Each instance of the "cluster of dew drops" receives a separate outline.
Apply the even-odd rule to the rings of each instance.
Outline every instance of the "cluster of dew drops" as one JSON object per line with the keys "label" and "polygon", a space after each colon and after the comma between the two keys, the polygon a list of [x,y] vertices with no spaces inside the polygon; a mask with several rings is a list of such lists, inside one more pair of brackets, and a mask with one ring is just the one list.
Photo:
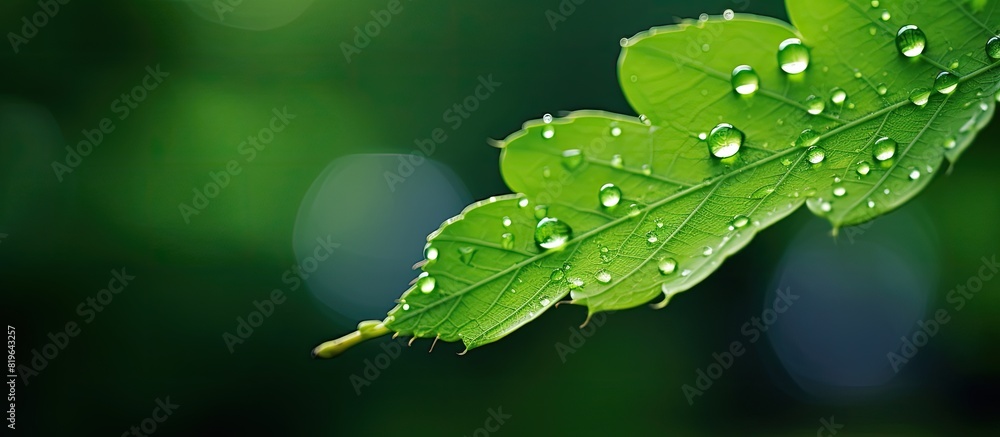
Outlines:
{"label": "cluster of dew drops", "polygon": [[[572,238],[572,228],[560,219],[550,216],[546,205],[535,205],[534,211],[535,224],[534,243],[543,250],[559,250],[565,247]],[[746,138],[743,132],[731,124],[723,122],[718,124],[708,133],[699,134],[698,139],[707,142],[709,154],[718,159],[729,159],[738,154]],[[780,69],[787,75],[798,75],[809,69],[810,49],[797,38],[788,38],[777,46],[777,58]],[[928,45],[925,33],[916,25],[908,24],[897,30],[895,41],[899,53],[908,58],[920,56]],[[960,79],[950,72],[942,71],[936,77],[931,88],[915,88],[909,95],[910,102],[917,107],[925,107],[934,91],[944,95],[952,94],[959,85]],[[753,96],[760,88],[760,76],[751,65],[738,65],[731,72],[731,84],[734,92],[742,96]],[[811,129],[804,129],[793,144],[807,149],[805,159],[816,166],[825,161],[825,150],[817,145],[823,135]],[[880,137],[872,143],[872,158],[875,163],[886,164],[896,155],[898,143],[890,137]],[[597,199],[601,207],[610,210],[618,207],[624,199],[622,190],[612,182],[599,187]],[[552,272],[549,279],[552,283],[566,281],[571,289],[583,287],[586,281],[582,278],[570,275],[571,267],[568,263]],[[571,172],[582,166],[586,159],[581,149],[567,149],[562,154],[562,166]],[[658,271],[665,276],[679,271],[682,276],[690,275],[692,270],[679,270],[677,261],[669,256],[657,260]],[[437,286],[435,278],[425,271],[418,276],[414,283],[414,290],[425,294],[433,292]],[[500,248],[514,250],[515,235],[507,230],[512,224],[511,218],[505,216],[500,220],[504,231],[500,236]],[[811,94],[802,104],[810,115],[820,115],[826,108],[826,100]],[[1000,36],[993,36],[986,43],[985,52],[992,61],[1000,60]],[[555,137],[556,129],[552,124],[553,118],[550,114],[544,114],[541,137],[547,140]],[[833,88],[829,98],[830,103],[837,106],[844,105],[849,95],[842,88]],[[427,266],[439,258],[439,250],[429,242],[424,251]],[[855,170],[860,177],[868,176],[873,167],[873,163],[863,160],[857,163]],[[737,215],[729,224],[730,231],[744,227],[751,221],[747,216]],[[476,249],[462,246],[459,250],[459,259],[469,265]],[[602,269],[594,273],[594,279],[601,284],[612,282],[612,273]],[[833,197],[844,197],[848,192],[836,177]],[[622,136],[622,128],[616,123],[612,123],[608,133],[612,138]],[[609,164],[615,168],[624,168],[624,159],[619,155],[613,155]],[[912,167],[907,174],[911,181],[921,178],[921,170]],[[633,202],[626,213],[630,216],[637,216],[642,208]],[[819,208],[826,213],[832,210],[832,205],[819,199]],[[955,139],[947,139],[943,145],[947,150],[956,147]],[[529,200],[522,196],[518,201],[519,208],[529,207]],[[883,21],[888,21],[892,15],[886,10],[882,10],[879,16]],[[881,96],[887,93],[887,86],[879,85],[874,88]],[[543,296],[538,302],[543,309],[552,302]],[[652,174],[649,164],[642,166],[640,171],[647,175]],[[652,245],[659,240],[652,231],[647,239]],[[731,20],[735,15],[730,9],[723,14],[724,19]],[[652,124],[646,116],[640,116],[639,121],[648,126]],[[607,259],[608,248],[601,247],[601,259]],[[703,255],[711,255],[714,249],[705,246]],[[876,203],[869,198],[867,206],[874,209]],[[402,300],[402,308],[405,312],[411,308]],[[873,0],[871,6],[876,9],[880,2]],[[854,77],[861,78],[860,71],[855,70]],[[707,21],[707,15],[703,14],[700,20]],[[662,228],[663,222],[657,221],[657,226]],[[785,160],[784,165],[790,165],[791,161]],[[508,292],[517,293],[512,287]]]}

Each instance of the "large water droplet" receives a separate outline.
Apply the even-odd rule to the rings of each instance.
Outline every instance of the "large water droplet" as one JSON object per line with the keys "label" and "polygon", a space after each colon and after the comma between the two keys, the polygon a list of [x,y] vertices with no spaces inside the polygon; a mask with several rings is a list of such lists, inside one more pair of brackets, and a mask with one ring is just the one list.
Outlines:
{"label": "large water droplet", "polygon": [[897,142],[889,137],[882,137],[875,142],[873,148],[873,157],[878,161],[885,161],[892,158],[896,152]]}
{"label": "large water droplet", "polygon": [[1000,36],[993,36],[987,41],[986,46],[986,52],[990,59],[995,60],[1000,59]]}
{"label": "large water droplet", "polygon": [[900,53],[907,57],[914,57],[920,55],[926,47],[927,41],[924,32],[914,25],[907,25],[900,28],[897,33],[895,42]]}
{"label": "large water droplet", "polygon": [[846,91],[838,87],[839,88],[834,88],[831,92],[831,96],[830,101],[836,105],[842,105],[846,101],[847,95]]}
{"label": "large water droplet", "polygon": [[621,190],[613,184],[609,183],[602,186],[599,191],[599,198],[600,202],[603,206],[608,208],[616,206],[620,202],[622,195]]}
{"label": "large water droplet", "polygon": [[731,82],[733,87],[736,92],[741,95],[750,95],[757,91],[759,87],[759,77],[752,67],[745,65],[739,65],[732,71]]}
{"label": "large water droplet", "polygon": [[677,262],[672,258],[663,258],[658,263],[658,268],[659,272],[663,275],[667,275],[671,274],[675,272],[677,267]]}
{"label": "large water droplet", "polygon": [[816,115],[822,113],[825,108],[825,104],[823,99],[814,95],[810,95],[805,101],[805,106],[809,114]]}
{"label": "large water droplet", "polygon": [[869,163],[864,161],[863,161],[858,164],[856,171],[859,175],[864,176],[868,174],[869,174],[871,168]]}
{"label": "large water droplet", "polygon": [[562,163],[564,167],[571,171],[572,171],[580,167],[584,160],[584,156],[582,151],[578,149],[571,149],[563,151],[562,156]]}
{"label": "large water droplet", "polygon": [[937,91],[942,94],[951,94],[957,87],[959,80],[956,76],[948,72],[942,72],[937,75],[934,84],[934,86]]}
{"label": "large water droplet", "polygon": [[514,240],[514,235],[510,232],[501,234],[501,245],[504,249],[508,249],[508,250],[513,248]]}
{"label": "large water droplet", "polygon": [[915,105],[922,107],[928,103],[931,92],[931,90],[927,88],[918,88],[911,91],[909,97],[910,101]]}
{"label": "large water droplet", "polygon": [[535,241],[537,245],[544,249],[554,249],[563,247],[570,239],[572,232],[571,227],[563,222],[555,218],[545,217],[536,225],[535,234]]}
{"label": "large water droplet", "polygon": [[815,145],[819,141],[820,137],[819,133],[811,129],[804,129],[800,134],[796,140],[795,145],[799,147],[809,147]]}
{"label": "large water droplet", "polygon": [[818,164],[823,162],[825,158],[825,150],[820,147],[811,147],[807,152],[807,159],[810,163],[814,164]]}
{"label": "large water droplet", "polygon": [[809,50],[798,38],[789,38],[780,43],[777,56],[779,65],[782,70],[789,74],[797,74],[806,70],[810,59]]}
{"label": "large water droplet", "polygon": [[424,293],[429,293],[435,289],[436,283],[435,277],[430,276],[427,272],[423,272],[418,278],[415,284],[417,289]]}
{"label": "large water droplet", "polygon": [[727,123],[719,123],[710,133],[707,140],[710,152],[714,156],[718,158],[726,158],[731,157],[738,152],[744,139],[744,133]]}

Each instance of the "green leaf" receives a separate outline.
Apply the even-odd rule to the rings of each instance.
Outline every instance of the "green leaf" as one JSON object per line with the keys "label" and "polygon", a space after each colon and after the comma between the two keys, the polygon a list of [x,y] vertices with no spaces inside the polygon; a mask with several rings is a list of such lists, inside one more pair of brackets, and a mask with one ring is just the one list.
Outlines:
{"label": "green leaf", "polygon": [[[502,141],[501,171],[511,189],[522,194],[494,198],[472,205],[428,238],[429,259],[415,285],[408,289],[379,328],[385,332],[463,342],[468,350],[498,340],[567,298],[591,313],[635,307],[663,296],[657,307],[665,306],[671,297],[696,285],[763,229],[804,205],[837,227],[865,222],[900,206],[923,189],[949,159],[953,163],[992,116],[1000,72],[984,48],[1000,23],[995,3],[884,1],[876,8],[867,0],[817,2],[789,0],[787,6],[795,28],[774,19],[742,14],[655,28],[622,41],[619,75],[624,93],[640,118],[583,110],[560,118],[527,122],[523,129]],[[787,74],[778,63],[778,46],[790,38],[798,38],[810,51],[809,67],[801,74]],[[572,238],[559,249],[544,249],[535,242],[536,227],[542,217],[555,218],[572,228]],[[722,122],[733,126],[745,135],[737,154],[721,159],[710,154],[711,131]],[[896,34],[904,25],[917,25],[927,38],[921,55],[908,59],[897,46]],[[735,93],[731,73],[740,65],[750,65],[759,77],[759,88],[751,96]],[[957,76],[959,84],[951,95],[934,91],[936,76],[943,71]],[[345,348],[336,341],[317,347],[321,356],[333,356]],[[932,92],[923,106],[910,101],[911,92],[925,88]],[[896,146],[890,159],[876,160],[875,149],[894,142]]]}

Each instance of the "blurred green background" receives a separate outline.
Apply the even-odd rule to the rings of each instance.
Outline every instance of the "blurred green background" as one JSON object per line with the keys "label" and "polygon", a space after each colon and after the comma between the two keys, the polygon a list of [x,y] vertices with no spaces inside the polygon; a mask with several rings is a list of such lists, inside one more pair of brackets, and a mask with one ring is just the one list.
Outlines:
{"label": "blurred green background", "polygon": [[[417,342],[360,386],[367,365],[395,342],[373,340],[332,361],[310,360],[309,349],[352,328],[405,289],[411,263],[420,259],[423,237],[467,202],[506,192],[489,138],[502,138],[541,114],[589,108],[632,114],[617,85],[618,40],[650,27],[726,9],[786,18],[780,1],[509,1],[441,2],[406,0],[365,47],[345,60],[344,47],[389,1],[244,1],[219,17],[214,1],[144,1],[67,2],[26,44],[0,50],[0,271],[4,322],[17,328],[17,364],[24,364],[70,321],[82,331],[17,393],[17,432],[27,435],[120,435],[150,416],[158,398],[181,406],[155,430],[158,435],[481,435],[493,408],[511,416],[493,435],[643,435],[648,434],[815,435],[833,415],[842,435],[992,434],[1000,431],[1000,357],[999,282],[988,282],[959,312],[947,299],[950,289],[967,282],[1000,246],[996,121],[985,130],[949,175],[941,174],[917,200],[871,225],[830,237],[829,225],[803,210],[765,232],[700,286],[677,297],[662,312],[641,308],[609,315],[572,354],[558,353],[585,316],[583,308],[560,307],[503,340],[457,358],[460,345]],[[341,245],[319,269],[324,279],[293,289],[283,277],[299,260],[292,242],[314,238],[295,226],[301,209]],[[898,373],[891,371],[886,350],[941,307],[953,317]],[[390,190],[383,171],[397,171],[394,154],[408,154],[437,127],[448,133],[431,158],[440,164],[418,166],[399,190]],[[740,328],[772,303],[774,290],[788,287],[802,298],[763,340],[751,344]],[[748,350],[690,406],[681,389],[734,341],[743,341]],[[58,180],[51,165],[107,116],[116,126],[78,167]],[[243,168],[206,208],[186,221],[178,209],[233,159]],[[231,352],[223,338],[276,288],[286,291],[287,299]],[[76,307],[103,289],[116,268],[137,278],[88,324]],[[269,125],[274,107],[297,117],[249,162],[239,143]],[[121,120],[111,107],[156,65],[169,75]],[[455,129],[444,117],[489,75],[502,85]],[[0,4],[0,31],[21,33],[24,18],[42,10],[36,1],[13,0]],[[326,176],[329,190],[306,196]],[[344,284],[366,284],[379,290],[345,289]],[[336,305],[354,299],[351,311]]]}

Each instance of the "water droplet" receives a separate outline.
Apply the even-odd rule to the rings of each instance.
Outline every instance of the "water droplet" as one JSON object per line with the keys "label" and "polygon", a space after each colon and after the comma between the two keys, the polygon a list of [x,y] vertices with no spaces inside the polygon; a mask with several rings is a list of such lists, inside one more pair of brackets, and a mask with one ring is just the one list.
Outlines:
{"label": "water droplet", "polygon": [[878,30],[875,26],[871,26],[868,28],[870,36],[874,36],[877,34],[877,30]]}
{"label": "water droplet", "polygon": [[709,17],[710,16],[706,13],[701,13],[699,16],[698,20],[701,22],[705,22],[708,21]]}
{"label": "water droplet", "polygon": [[688,269],[686,269],[681,272],[681,276],[684,277],[690,276],[692,274],[692,270]]}
{"label": "water droplet", "polygon": [[569,282],[569,286],[571,289],[575,288],[579,288],[583,287],[584,283],[584,281],[580,278],[571,278],[567,281]]}
{"label": "water droplet", "polygon": [[885,188],[883,191],[884,194],[887,195],[891,194],[891,190],[889,188]]}
{"label": "water droplet", "polygon": [[986,46],[986,52],[990,59],[995,60],[1000,59],[1000,36],[993,36],[987,41]]}
{"label": "water droplet", "polygon": [[556,269],[554,270],[553,270],[550,276],[550,280],[553,281],[561,281],[565,278],[565,273],[560,269]]}
{"label": "water droplet", "polygon": [[610,129],[610,133],[612,137],[617,137],[621,135],[622,131],[622,129],[616,124],[612,124]]}
{"label": "water droplet", "polygon": [[910,180],[916,180],[920,178],[921,174],[919,170],[915,168],[911,168],[908,176]]}
{"label": "water droplet", "polygon": [[633,217],[637,216],[641,213],[642,209],[639,205],[638,205],[634,203],[629,206],[628,212],[628,216]]}
{"label": "water droplet", "polygon": [[872,0],[870,3],[872,8],[877,8],[880,4],[879,0]]}
{"label": "water droplet", "polygon": [[663,275],[668,275],[673,273],[676,271],[677,263],[673,258],[663,258],[658,263],[658,268],[659,272]]}
{"label": "water droplet", "polygon": [[555,218],[545,217],[536,225],[535,234],[535,241],[542,249],[553,249],[560,248],[566,244],[570,238],[572,233],[570,226]]}
{"label": "water droplet", "polygon": [[737,229],[745,227],[749,222],[749,218],[745,216],[741,215],[736,215],[730,225],[731,226]]}
{"label": "water droplet", "polygon": [[548,166],[544,166],[546,167],[543,167],[542,174],[544,178],[548,178],[551,177],[551,171],[549,167]]}
{"label": "water droplet", "polygon": [[951,94],[957,87],[959,80],[956,76],[948,72],[940,72],[935,79],[934,86],[937,91],[942,94]]}
{"label": "water droplet", "polygon": [[707,139],[708,135],[707,133],[703,132],[702,132],[698,134],[698,139],[702,141],[704,141]]}
{"label": "water droplet", "polygon": [[909,97],[910,101],[915,105],[922,107],[928,103],[931,92],[931,90],[927,88],[918,88],[911,91]]}
{"label": "water droplet", "polygon": [[544,123],[546,123],[547,124],[552,122],[553,118],[553,117],[551,114],[547,113],[545,114],[544,114],[542,119]]}
{"label": "water droplet", "polygon": [[860,78],[862,77],[862,73],[857,69],[854,69],[854,74],[853,74],[855,78]]}
{"label": "water droplet", "polygon": [[582,151],[578,149],[571,149],[563,151],[562,156],[562,163],[564,167],[571,171],[575,170],[582,164],[584,160],[584,156]]}
{"label": "water droplet", "polygon": [[924,32],[915,25],[907,25],[900,28],[897,33],[895,42],[900,53],[907,57],[914,57],[920,55],[926,47],[927,41]]}
{"label": "water droplet", "polygon": [[947,139],[944,143],[944,148],[947,149],[953,149],[955,148],[957,144],[955,139]]}
{"label": "water droplet", "polygon": [[643,124],[648,126],[651,125],[651,121],[649,119],[646,115],[642,114],[643,115],[639,115],[638,120]]}
{"label": "water droplet", "polygon": [[795,145],[799,147],[809,147],[815,145],[819,141],[820,137],[819,133],[811,129],[804,129],[800,134],[796,140]]}
{"label": "water droplet", "polygon": [[753,68],[748,65],[739,65],[732,71],[731,82],[735,92],[741,95],[750,95],[757,91],[759,87],[759,77]]}
{"label": "water droplet", "polygon": [[529,203],[529,199],[528,201],[527,197],[521,197],[518,201],[518,206],[524,208],[522,207],[527,207]]}
{"label": "water droplet", "polygon": [[886,85],[884,84],[878,84],[876,88],[877,93],[880,95],[884,95],[887,93],[888,89]]}
{"label": "water droplet", "polygon": [[473,258],[476,253],[476,249],[472,247],[459,247],[459,253],[460,261],[465,264],[471,264]]}
{"label": "water droplet", "polygon": [[541,134],[544,139],[550,139],[554,137],[555,131],[554,127],[552,126],[545,126],[543,129]]}
{"label": "water droplet", "polygon": [[597,272],[595,276],[598,282],[603,283],[607,283],[611,281],[612,277],[611,273],[605,270],[601,270]]}
{"label": "water droplet", "polygon": [[817,115],[823,112],[825,108],[825,104],[823,99],[814,95],[810,95],[805,101],[805,105],[808,113],[813,115]]}
{"label": "water droplet", "polygon": [[643,164],[640,168],[640,172],[645,175],[647,176],[651,175],[651,166],[648,164]]}
{"label": "water droplet", "polygon": [[846,101],[847,95],[846,91],[838,87],[831,90],[831,96],[830,101],[836,105],[842,105]]}
{"label": "water droplet", "polygon": [[830,212],[832,209],[832,205],[828,202],[824,202],[820,204],[820,209],[824,212]]}
{"label": "water droplet", "polygon": [[651,231],[647,233],[647,242],[653,244],[658,242],[658,236],[652,231]]}
{"label": "water droplet", "polygon": [[709,149],[712,155],[718,158],[727,158],[736,154],[739,150],[744,139],[744,133],[727,123],[720,123],[711,131],[708,137],[708,141]]}
{"label": "water droplet", "polygon": [[404,311],[408,311],[410,309],[410,305],[408,304],[403,304],[402,308]]}
{"label": "water droplet", "polygon": [[863,161],[858,164],[856,171],[859,175],[864,176],[868,174],[869,174],[871,167],[870,169],[870,164],[867,162]]}
{"label": "water droplet", "polygon": [[874,208],[876,204],[875,203],[873,200],[869,199],[867,202],[868,209],[869,208]]}
{"label": "water droplet", "polygon": [[847,192],[845,187],[840,186],[833,188],[833,195],[836,197],[843,197]]}
{"label": "water droplet", "polygon": [[891,15],[889,11],[884,9],[883,9],[880,15],[881,20],[883,21],[887,21],[891,19]]}
{"label": "water droplet", "polygon": [[778,50],[778,62],[781,68],[785,73],[792,74],[797,74],[806,70],[810,59],[809,50],[798,38],[789,38],[780,43]]}
{"label": "water droplet", "polygon": [[889,137],[882,137],[875,142],[873,148],[873,157],[878,161],[885,161],[892,158],[896,152],[897,142]]}
{"label": "water droplet", "polygon": [[625,47],[628,43],[628,38],[622,37],[619,42],[621,47]]}
{"label": "water droplet", "polygon": [[537,205],[534,210],[534,216],[536,220],[540,220],[544,218],[548,215],[548,207],[545,205]]}
{"label": "water droplet", "polygon": [[418,278],[415,284],[417,289],[424,293],[429,293],[433,291],[436,285],[436,281],[434,277],[430,276],[427,272],[423,272]]}
{"label": "water droplet", "polygon": [[820,147],[811,147],[807,152],[807,159],[810,163],[814,164],[818,164],[823,162],[825,158],[825,150]]}
{"label": "water droplet", "polygon": [[542,298],[540,301],[541,306],[546,307],[544,306],[548,306],[551,302],[550,300],[546,298]]}
{"label": "water droplet", "polygon": [[610,208],[616,206],[620,202],[622,195],[620,188],[610,183],[609,183],[602,186],[599,191],[599,202],[605,207]]}
{"label": "water droplet", "polygon": [[731,9],[725,9],[723,13],[723,18],[726,20],[731,20],[734,18],[735,14],[733,10]]}
{"label": "water droplet", "polygon": [[424,253],[424,257],[429,261],[433,261],[437,260],[439,254],[438,249],[429,244],[425,246]]}
{"label": "water droplet", "polygon": [[503,227],[507,228],[511,226],[512,222],[512,221],[509,216],[504,216],[502,219],[501,224],[502,222]]}
{"label": "water droplet", "polygon": [[514,235],[510,232],[501,234],[501,245],[504,249],[508,249],[508,250],[513,248],[514,240]]}
{"label": "water droplet", "polygon": [[610,161],[610,165],[614,168],[618,168],[619,169],[623,168],[624,164],[623,158],[620,154],[616,154],[611,157]]}
{"label": "water droplet", "polygon": [[714,251],[712,247],[708,246],[706,246],[703,248],[702,255],[707,256],[708,256],[712,255]]}

